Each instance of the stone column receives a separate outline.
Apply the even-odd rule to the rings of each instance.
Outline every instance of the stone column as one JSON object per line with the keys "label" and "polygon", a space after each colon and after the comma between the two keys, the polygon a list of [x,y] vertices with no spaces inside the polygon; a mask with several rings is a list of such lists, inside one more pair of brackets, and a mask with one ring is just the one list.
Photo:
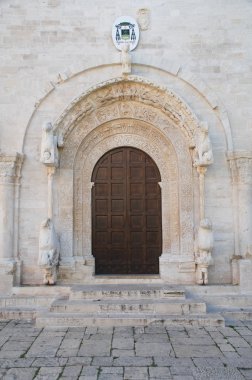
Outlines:
{"label": "stone column", "polygon": [[14,252],[16,245],[16,238],[17,228],[15,228],[15,212],[18,205],[16,203],[18,196],[18,190],[21,167],[23,160],[23,156],[19,154],[12,155],[8,155],[1,153],[0,156],[0,230],[0,273],[1,277],[0,286],[0,290],[9,293],[13,284],[14,276],[16,268],[16,258]]}
{"label": "stone column", "polygon": [[[233,276],[233,283],[240,281],[241,291],[246,293],[251,292],[252,294],[252,152],[241,152],[233,152],[228,155],[228,158],[230,165],[233,187],[234,222],[235,234],[235,248],[232,260]],[[237,275],[238,268],[240,273]]]}
{"label": "stone column", "polygon": [[198,166],[197,169],[197,171],[199,175],[199,187],[200,193],[199,191],[200,199],[200,220],[204,219],[205,217],[205,175],[207,171],[207,167],[205,166]]}
{"label": "stone column", "polygon": [[236,246],[235,255],[239,255],[243,257],[252,256],[252,152],[236,152],[229,154],[228,159],[230,164],[233,186],[234,190],[233,191],[234,214],[235,224],[235,234]]}

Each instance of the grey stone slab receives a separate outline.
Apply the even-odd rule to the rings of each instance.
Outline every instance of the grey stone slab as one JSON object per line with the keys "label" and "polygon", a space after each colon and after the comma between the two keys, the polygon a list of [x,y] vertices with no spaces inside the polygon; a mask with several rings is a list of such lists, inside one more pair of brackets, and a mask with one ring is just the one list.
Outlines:
{"label": "grey stone slab", "polygon": [[194,366],[186,366],[182,364],[183,365],[177,366],[171,366],[170,369],[172,375],[192,375]]}
{"label": "grey stone slab", "polygon": [[234,330],[236,329],[229,327],[219,327],[218,330],[223,336],[228,337],[240,337],[239,333]]}
{"label": "grey stone slab", "polygon": [[11,368],[13,369],[9,369],[4,377],[4,380],[32,380],[34,377],[37,371],[37,368]]}
{"label": "grey stone slab", "polygon": [[50,357],[46,358],[42,357],[42,358],[31,359],[33,360],[32,366],[39,367],[55,367],[64,366],[67,362],[68,359],[66,358],[59,358],[55,357],[51,358]]}
{"label": "grey stone slab", "polygon": [[16,368],[14,367],[22,368],[26,368],[31,366],[34,360],[33,358],[28,359],[26,358],[20,358],[18,359],[0,359],[0,367],[3,368]]}
{"label": "grey stone slab", "polygon": [[74,365],[70,366],[66,366],[63,371],[62,376],[70,377],[73,376],[79,376],[80,373],[82,369],[82,365]]}
{"label": "grey stone slab", "polygon": [[212,345],[215,343],[213,339],[210,337],[206,337],[200,338],[196,337],[186,338],[170,337],[171,343],[175,343],[177,345],[185,345],[189,346],[193,345],[199,346],[197,345],[204,346]]}
{"label": "grey stone slab", "polygon": [[194,366],[194,364],[191,358],[175,358],[158,356],[154,356],[153,361],[155,365],[160,366],[170,366],[168,367],[175,366],[186,366],[191,367],[189,366]]}
{"label": "grey stone slab", "polygon": [[175,375],[171,378],[174,380],[194,380],[196,379],[192,376],[188,375]]}
{"label": "grey stone slab", "polygon": [[234,347],[239,348],[249,348],[250,346],[246,340],[240,337],[228,337],[228,342],[234,346]]}
{"label": "grey stone slab", "polygon": [[149,333],[147,334],[142,334],[135,336],[135,340],[139,343],[143,342],[144,343],[164,343],[169,342],[169,339],[167,333],[161,334],[157,334]]}
{"label": "grey stone slab", "polygon": [[7,358],[5,359],[14,358],[19,358],[23,355],[24,355],[26,351],[25,350],[21,350],[13,351],[15,350],[9,351],[1,350],[0,353],[0,358]]}
{"label": "grey stone slab", "polygon": [[127,367],[134,366],[143,367],[152,365],[153,361],[154,360],[150,357],[127,357],[121,356],[123,357],[115,358],[113,362],[113,366],[123,366]]}
{"label": "grey stone slab", "polygon": [[230,344],[226,344],[228,343],[224,344],[218,344],[219,349],[223,352],[235,352],[235,351],[234,347]]}
{"label": "grey stone slab", "polygon": [[79,347],[81,343],[82,339],[71,339],[67,338],[69,339],[64,338],[61,343],[60,348],[61,349],[63,349],[68,348],[66,349],[73,348],[79,348]]}
{"label": "grey stone slab", "polygon": [[102,374],[118,374],[123,375],[123,367],[100,367],[100,370]]}
{"label": "grey stone slab", "polygon": [[113,357],[128,356],[128,357],[131,356],[135,356],[135,352],[134,350],[130,350],[116,349],[112,349],[112,355]]}
{"label": "grey stone slab", "polygon": [[80,347],[79,351],[78,356],[110,356],[111,345],[106,342],[90,341],[83,341],[83,343]]}
{"label": "grey stone slab", "polygon": [[231,368],[206,368],[200,367],[202,368],[198,368],[194,369],[193,376],[195,380],[244,380],[244,378],[240,372],[235,368],[229,367]]}
{"label": "grey stone slab", "polygon": [[[86,357],[86,356],[84,357],[74,357],[66,358],[67,362],[67,365],[76,365],[89,366],[92,360],[92,358],[90,357]],[[112,359],[111,362],[112,364]]]}
{"label": "grey stone slab", "polygon": [[48,367],[49,366],[45,367],[41,367],[39,371],[38,375],[47,375],[51,374],[49,375],[57,374],[59,375],[62,371],[62,367],[57,366],[53,367]]}
{"label": "grey stone slab", "polygon": [[122,376],[124,375],[114,374],[105,374],[107,373],[103,374],[102,371],[99,375],[99,380],[121,380],[126,379]]}
{"label": "grey stone slab", "polygon": [[133,349],[134,347],[134,339],[132,338],[114,338],[112,342],[112,348],[123,349]]}
{"label": "grey stone slab", "polygon": [[86,366],[82,368],[81,376],[97,376],[99,371],[99,368],[94,366]]}
{"label": "grey stone slab", "polygon": [[172,379],[172,376],[169,368],[167,367],[149,367],[149,375],[151,379]]}
{"label": "grey stone slab", "polygon": [[210,346],[200,346],[192,345],[194,346],[183,345],[179,345],[173,344],[173,348],[177,357],[218,357],[222,355],[221,351],[214,345]]}
{"label": "grey stone slab", "polygon": [[148,369],[144,367],[125,367],[124,372],[124,379],[131,380],[139,380],[144,379],[144,380],[148,379]]}
{"label": "grey stone slab", "polygon": [[57,351],[58,351],[58,347],[53,347],[40,345],[42,346],[31,349],[26,353],[26,357],[54,357]]}
{"label": "grey stone slab", "polygon": [[112,366],[114,358],[110,356],[108,357],[103,356],[103,357],[96,356],[98,357],[94,357],[91,364],[93,365],[91,366]]}
{"label": "grey stone slab", "polygon": [[252,348],[237,348],[237,351],[239,355],[243,357],[247,357],[251,358],[252,356]]}
{"label": "grey stone slab", "polygon": [[174,354],[172,347],[170,343],[141,343],[137,342],[135,345],[136,356],[147,356],[151,354],[153,356],[158,356],[162,354],[162,356],[173,356]]}
{"label": "grey stone slab", "polygon": [[75,348],[77,349],[70,349],[72,348],[68,349],[66,348],[64,349],[59,349],[57,352],[56,356],[61,357],[72,357],[77,356],[79,349]]}
{"label": "grey stone slab", "polygon": [[193,361],[196,367],[201,367],[210,368],[214,367],[215,368],[220,367],[224,367],[224,361],[219,358],[215,357],[217,358],[193,358]]}
{"label": "grey stone slab", "polygon": [[252,368],[250,369],[242,369],[240,370],[241,374],[245,377],[246,380],[252,380]]}
{"label": "grey stone slab", "polygon": [[166,329],[165,326],[161,325],[150,325],[145,328],[145,333],[147,333],[162,334],[166,333]]}

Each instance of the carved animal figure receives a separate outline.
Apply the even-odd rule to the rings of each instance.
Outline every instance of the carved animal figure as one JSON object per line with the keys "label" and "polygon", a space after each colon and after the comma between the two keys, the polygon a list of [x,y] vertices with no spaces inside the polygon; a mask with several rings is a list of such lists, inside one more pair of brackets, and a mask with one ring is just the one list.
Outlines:
{"label": "carved animal figure", "polygon": [[208,266],[212,264],[212,259],[211,254],[213,247],[213,242],[214,242],[213,238],[212,225],[211,221],[207,218],[201,220],[198,232],[198,236],[196,256],[197,272],[197,283],[203,285],[208,283]]}
{"label": "carved animal figure", "polygon": [[44,278],[43,283],[51,285],[55,284],[57,276],[57,266],[59,262],[59,257],[60,251],[59,240],[54,228],[51,218],[47,218],[41,225],[40,231],[39,242],[39,258],[38,262],[39,266],[43,267],[44,271]]}
{"label": "carved animal figure", "polygon": [[194,161],[195,166],[202,166],[211,164],[213,161],[212,145],[208,135],[208,128],[207,123],[201,121],[200,126],[196,132],[195,137],[196,152],[195,163]]}
{"label": "carved animal figure", "polygon": [[58,164],[58,153],[57,142],[57,138],[53,133],[53,128],[52,124],[49,122],[43,126],[42,132],[41,153],[40,161],[45,164],[51,166],[57,166]]}

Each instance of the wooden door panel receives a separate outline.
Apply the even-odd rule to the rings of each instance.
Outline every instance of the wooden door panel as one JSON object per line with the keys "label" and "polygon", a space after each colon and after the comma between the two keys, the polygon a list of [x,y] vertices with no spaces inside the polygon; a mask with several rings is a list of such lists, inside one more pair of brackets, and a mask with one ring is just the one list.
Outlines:
{"label": "wooden door panel", "polygon": [[95,183],[92,192],[92,249],[96,265],[96,274],[144,274],[159,273],[159,257],[162,249],[161,218],[161,196],[159,184],[160,180],[160,174],[153,160],[143,152],[134,148],[122,147],[109,152],[99,160],[94,169],[91,181]]}

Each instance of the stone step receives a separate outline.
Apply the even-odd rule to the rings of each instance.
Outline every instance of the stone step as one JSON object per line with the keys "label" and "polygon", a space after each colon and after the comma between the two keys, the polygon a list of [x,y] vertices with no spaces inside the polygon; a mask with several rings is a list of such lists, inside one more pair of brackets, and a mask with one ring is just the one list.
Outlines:
{"label": "stone step", "polygon": [[159,299],[126,300],[117,299],[101,300],[72,300],[68,301],[64,300],[56,300],[52,305],[50,310],[53,312],[85,313],[98,313],[105,312],[112,313],[110,312],[123,313],[147,313],[170,314],[179,314],[177,315],[206,313],[206,304],[201,302],[193,302],[186,300],[172,300],[168,298],[166,299]]}
{"label": "stone step", "polygon": [[37,313],[37,309],[33,308],[24,307],[20,308],[14,307],[7,307],[5,308],[0,308],[0,321],[7,320],[12,320],[10,319],[19,320],[21,319],[26,320],[34,320],[36,317]]}
{"label": "stone step", "polygon": [[193,326],[212,326],[214,327],[219,326],[225,326],[224,318],[218,314],[181,315],[173,315],[155,314],[147,315],[142,312],[142,315],[136,314],[121,314],[109,313],[95,314],[73,313],[48,313],[41,313],[36,320],[36,327],[40,328],[45,326],[56,327],[76,327],[95,326],[99,327],[126,326],[136,326],[159,325],[170,326],[174,325]]}
{"label": "stone step", "polygon": [[252,307],[252,296],[248,295],[227,295],[225,296],[209,296],[201,297],[201,299],[203,298],[205,302],[209,305],[216,306],[221,306],[226,307],[224,306],[231,307]]}
{"label": "stone step", "polygon": [[164,298],[181,299],[185,299],[185,295],[183,290],[181,289],[166,285],[160,285],[146,284],[142,285],[132,284],[121,284],[117,285],[100,285],[78,286],[73,286],[70,295],[70,300],[79,299],[94,299],[98,300],[105,299],[116,299],[120,298],[125,299],[157,299]]}
{"label": "stone step", "polygon": [[43,296],[9,296],[7,297],[0,297],[0,308],[17,307],[36,307],[41,306],[39,307],[47,306],[49,307],[54,299],[55,299],[55,297]]}

